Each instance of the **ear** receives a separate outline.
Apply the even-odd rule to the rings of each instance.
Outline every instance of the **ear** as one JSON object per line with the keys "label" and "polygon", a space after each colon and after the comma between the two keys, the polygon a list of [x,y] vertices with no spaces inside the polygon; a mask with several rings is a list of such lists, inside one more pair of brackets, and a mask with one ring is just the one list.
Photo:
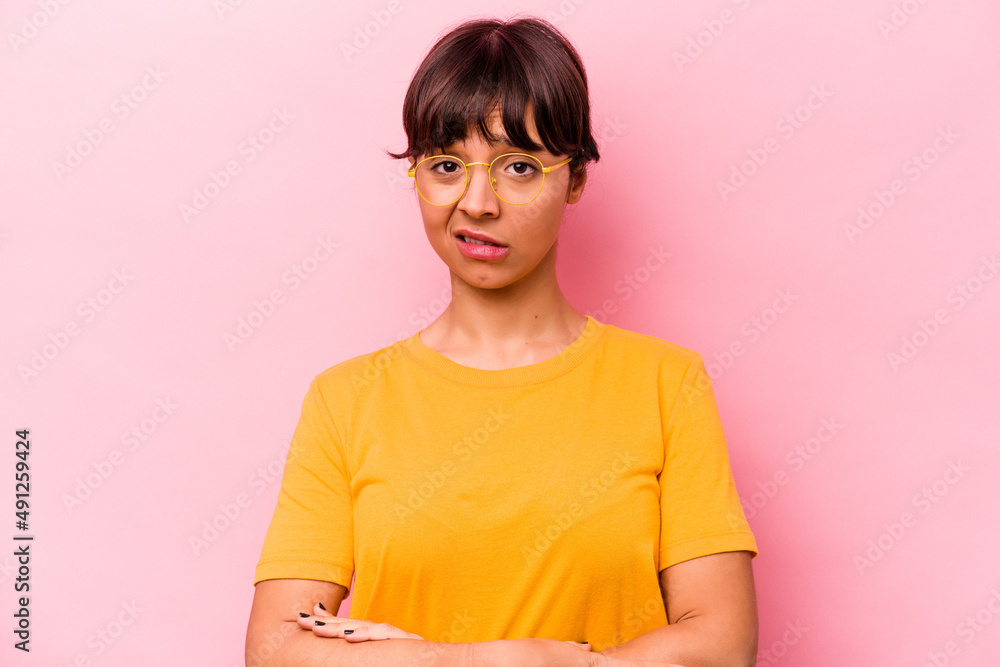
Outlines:
{"label": "ear", "polygon": [[574,204],[578,202],[582,195],[587,179],[587,171],[585,167],[581,172],[580,176],[572,180],[567,193],[567,203]]}

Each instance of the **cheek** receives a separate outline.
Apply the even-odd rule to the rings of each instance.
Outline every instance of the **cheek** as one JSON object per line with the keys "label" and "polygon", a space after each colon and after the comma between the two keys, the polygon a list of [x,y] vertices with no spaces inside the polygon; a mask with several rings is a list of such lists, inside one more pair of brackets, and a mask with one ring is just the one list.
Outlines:
{"label": "cheek", "polygon": [[547,180],[542,191],[534,201],[527,205],[519,213],[519,227],[533,235],[547,236],[558,232],[565,208],[565,183],[551,182]]}
{"label": "cheek", "polygon": [[561,202],[550,202],[546,205],[542,205],[525,210],[517,219],[515,226],[515,238],[523,243],[542,243],[552,241],[558,234],[561,226],[563,210]]}
{"label": "cheek", "polygon": [[422,201],[420,211],[426,235],[433,241],[437,241],[447,228],[449,217],[449,209],[436,208]]}

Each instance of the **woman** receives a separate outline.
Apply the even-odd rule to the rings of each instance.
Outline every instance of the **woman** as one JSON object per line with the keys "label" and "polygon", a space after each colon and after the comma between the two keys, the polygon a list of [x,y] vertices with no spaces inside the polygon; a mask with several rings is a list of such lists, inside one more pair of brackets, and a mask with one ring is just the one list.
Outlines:
{"label": "woman", "polygon": [[[293,439],[276,508],[255,574],[255,593],[247,640],[247,664],[319,664],[620,665],[630,664],[753,665],[758,637],[751,560],[757,548],[738,501],[713,393],[700,355],[665,341],[608,325],[575,310],[561,293],[554,265],[565,205],[580,201],[590,162],[600,158],[591,132],[586,74],[575,48],[547,22],[527,18],[509,21],[472,20],[439,39],[415,74],[403,103],[408,149],[392,157],[409,159],[427,238],[451,272],[452,301],[438,319],[406,340],[335,365],[312,380]],[[355,576],[350,617],[335,615]]]}

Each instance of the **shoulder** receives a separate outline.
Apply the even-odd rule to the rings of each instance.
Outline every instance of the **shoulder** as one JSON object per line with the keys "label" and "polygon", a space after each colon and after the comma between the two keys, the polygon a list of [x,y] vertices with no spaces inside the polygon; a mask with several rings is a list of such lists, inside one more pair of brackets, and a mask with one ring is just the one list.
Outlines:
{"label": "shoulder", "polygon": [[629,364],[655,364],[663,372],[670,375],[683,375],[695,360],[701,365],[701,355],[695,351],[659,337],[618,327],[614,325],[604,324],[607,329],[605,343],[611,357],[620,359]]}
{"label": "shoulder", "polygon": [[368,386],[381,375],[389,371],[402,356],[405,339],[402,339],[373,351],[351,357],[325,369],[315,375],[312,384],[322,393],[331,392],[343,389],[355,389],[362,386]]}

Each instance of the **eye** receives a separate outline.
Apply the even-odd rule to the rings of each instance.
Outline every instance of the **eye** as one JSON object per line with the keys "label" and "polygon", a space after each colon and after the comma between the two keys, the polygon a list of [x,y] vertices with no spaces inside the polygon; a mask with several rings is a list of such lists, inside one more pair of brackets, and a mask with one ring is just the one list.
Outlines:
{"label": "eye", "polygon": [[527,161],[517,161],[508,166],[512,169],[516,175],[524,175],[529,174],[537,168],[534,165]]}
{"label": "eye", "polygon": [[430,169],[439,173],[448,174],[453,174],[462,169],[462,165],[451,160],[444,159],[440,160],[431,161]]}

